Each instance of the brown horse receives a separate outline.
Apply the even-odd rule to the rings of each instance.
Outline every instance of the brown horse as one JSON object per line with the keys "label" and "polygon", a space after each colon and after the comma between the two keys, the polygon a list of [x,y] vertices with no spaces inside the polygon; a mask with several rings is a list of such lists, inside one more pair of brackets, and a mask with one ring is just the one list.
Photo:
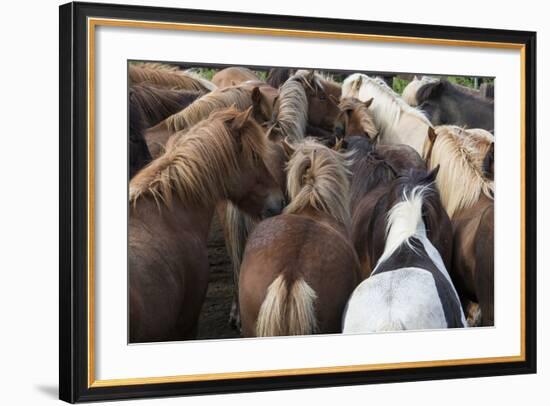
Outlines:
{"label": "brown horse", "polygon": [[300,70],[288,79],[279,89],[279,95],[274,102],[273,114],[269,130],[270,136],[276,139],[287,139],[291,142],[301,141],[308,135],[322,134],[323,138],[332,133],[334,122],[340,111],[337,104],[334,100],[338,100],[341,92],[339,85],[312,71]]}
{"label": "brown horse", "polygon": [[224,88],[239,85],[245,82],[250,81],[258,81],[259,79],[257,75],[248,68],[240,67],[228,67],[217,72],[212,78],[212,83],[219,88]]}
{"label": "brown horse", "polygon": [[242,111],[253,105],[253,116],[259,124],[266,121],[271,117],[274,94],[275,90],[266,85],[260,86],[243,85],[239,86],[216,90],[201,97],[179,112],[170,116],[155,126],[145,131],[144,135],[147,145],[152,156],[154,158],[161,154],[166,143],[170,136],[179,131],[185,130],[205,119],[214,111],[232,106]]}
{"label": "brown horse", "polygon": [[453,262],[449,272],[467,308],[467,301],[478,302],[481,310],[481,325],[490,326],[494,323],[494,206],[493,198],[494,192],[493,172],[494,150],[494,137],[487,131],[479,129],[469,130],[454,126],[439,126],[431,136],[426,148],[427,161],[430,168],[440,164],[441,169],[437,178],[437,184],[440,189],[443,203],[452,221],[454,237],[453,254]]}
{"label": "brown horse", "polygon": [[205,92],[162,88],[144,83],[130,86],[129,95],[129,103],[137,106],[141,116],[144,120],[147,128],[152,127],[168,117],[180,111],[205,94]]}
{"label": "brown horse", "polygon": [[288,165],[287,184],[291,201],[283,214],[264,221],[258,224],[248,239],[241,268],[239,290],[242,330],[245,337],[259,336],[300,335],[318,333],[336,333],[341,331],[341,318],[347,299],[361,278],[358,260],[349,239],[349,177],[347,156],[310,140],[298,145]]}
{"label": "brown horse", "polygon": [[145,83],[167,88],[188,90],[204,92],[215,90],[215,86],[210,82],[193,73],[176,70],[171,70],[159,68],[153,68],[149,66],[141,64],[130,64],[128,70],[129,85]]}
{"label": "brown horse", "polygon": [[129,95],[129,127],[130,131],[129,138],[129,177],[130,179],[143,167],[152,159],[150,152],[145,140],[144,135],[145,130],[184,108],[202,94],[202,92],[181,90],[174,90],[143,84],[130,86]]}
{"label": "brown horse", "polygon": [[178,340],[193,337],[196,331],[197,320],[207,287],[209,273],[206,241],[216,204],[224,200],[231,200],[237,207],[255,217],[270,213],[275,214],[282,209],[283,195],[270,170],[274,159],[270,143],[257,123],[251,118],[252,108],[243,112],[230,108],[215,113],[189,130],[185,137],[174,137],[167,145],[166,152],[137,174],[130,184],[129,251],[129,318],[130,342]]}
{"label": "brown horse", "polygon": [[[398,178],[405,176],[412,170],[418,173],[426,172],[425,163],[416,151],[411,147],[404,145],[378,145],[373,147],[368,138],[355,136],[348,139],[348,150],[355,150],[354,163],[352,167],[351,198],[352,226],[352,239],[360,261],[363,272],[369,276],[384,250],[385,214],[389,209],[389,194]],[[448,268],[451,264],[452,246],[451,234],[447,232],[451,227],[450,221],[444,210],[438,192],[432,192],[424,199],[425,219],[429,239],[439,252],[445,264]]]}
{"label": "brown horse", "polygon": [[355,98],[351,97],[340,100],[338,105],[340,112],[335,121],[334,128],[335,136],[341,139],[352,136],[362,136],[367,137],[372,140],[376,140],[378,134],[378,130],[375,125],[372,112],[369,110],[369,106],[372,104],[373,100],[372,98],[364,102]]}
{"label": "brown horse", "polygon": [[269,85],[275,88],[279,88],[295,73],[295,69],[285,68],[281,68],[278,67],[270,69],[267,76],[266,81]]}

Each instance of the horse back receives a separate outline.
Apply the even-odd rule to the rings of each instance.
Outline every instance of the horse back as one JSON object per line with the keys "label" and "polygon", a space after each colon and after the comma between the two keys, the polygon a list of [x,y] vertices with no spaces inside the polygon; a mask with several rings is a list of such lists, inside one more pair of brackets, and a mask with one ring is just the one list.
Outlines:
{"label": "horse back", "polygon": [[287,287],[291,287],[297,280],[304,280],[313,290],[317,298],[315,304],[317,322],[321,333],[339,332],[341,327],[341,316],[348,298],[361,279],[358,261],[355,252],[344,231],[330,225],[322,224],[317,220],[296,214],[283,214],[261,222],[250,235],[246,246],[240,273],[239,288],[239,298],[241,306],[241,317],[244,336],[253,336],[256,320],[269,286],[282,274]]}

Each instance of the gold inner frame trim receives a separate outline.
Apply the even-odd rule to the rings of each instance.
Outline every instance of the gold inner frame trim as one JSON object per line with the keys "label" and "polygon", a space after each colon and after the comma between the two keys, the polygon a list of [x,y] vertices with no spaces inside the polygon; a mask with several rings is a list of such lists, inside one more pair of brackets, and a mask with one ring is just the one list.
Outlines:
{"label": "gold inner frame trim", "polygon": [[[385,370],[407,368],[414,368],[521,362],[526,360],[525,335],[525,156],[525,140],[526,134],[525,111],[526,94],[525,83],[525,68],[526,56],[524,44],[514,43],[457,40],[365,34],[266,28],[200,24],[174,23],[132,20],[89,18],[87,30],[88,52],[87,74],[88,86],[88,269],[87,277],[88,289],[88,388],[119,386],[233,379],[256,378]],[[348,40],[424,45],[511,49],[520,51],[521,81],[520,119],[521,155],[521,239],[520,256],[521,260],[520,279],[520,354],[511,356],[390,363],[321,367],[237,372],[225,372],[206,374],[194,374],[170,376],[95,380],[95,322],[94,309],[95,305],[94,250],[95,228],[94,205],[95,185],[95,28],[98,26],[123,27],[204,32],[232,33],[236,34]]]}

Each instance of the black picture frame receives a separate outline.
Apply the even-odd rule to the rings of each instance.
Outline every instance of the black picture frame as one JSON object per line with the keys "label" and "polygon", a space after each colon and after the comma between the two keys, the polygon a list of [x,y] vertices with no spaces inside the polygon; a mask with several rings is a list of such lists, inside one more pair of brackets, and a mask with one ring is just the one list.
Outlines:
{"label": "black picture frame", "polygon": [[[60,32],[59,36],[60,62],[60,180],[60,244],[59,309],[60,313],[59,346],[60,359],[59,396],[63,401],[74,402],[150,397],[257,391],[443,379],[536,373],[536,32],[379,22],[222,12],[152,7],[83,3],[70,3],[60,6]],[[90,387],[88,377],[88,288],[86,274],[88,264],[87,241],[88,236],[87,141],[87,22],[87,17],[96,17],[169,22],[303,30],[457,40],[520,44],[524,46],[525,58],[525,190],[524,210],[525,244],[525,277],[524,360],[513,362],[409,368],[360,372],[344,372],[187,382],[163,383],[105,387]]]}

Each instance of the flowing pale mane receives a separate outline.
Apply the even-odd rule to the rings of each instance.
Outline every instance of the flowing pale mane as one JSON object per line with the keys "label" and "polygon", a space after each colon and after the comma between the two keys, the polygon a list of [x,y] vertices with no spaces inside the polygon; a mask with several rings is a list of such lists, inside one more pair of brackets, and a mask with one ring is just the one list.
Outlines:
{"label": "flowing pale mane", "polygon": [[302,82],[296,79],[296,74],[289,79],[280,87],[278,99],[279,104],[269,131],[275,133],[282,138],[287,138],[292,142],[298,142],[304,139],[308,118],[308,102],[307,95]]}
{"label": "flowing pale mane", "polygon": [[248,120],[246,134],[242,134],[239,144],[230,129],[230,121],[241,112],[233,107],[213,113],[208,120],[202,121],[191,129],[182,137],[171,137],[164,153],[143,169],[130,181],[129,201],[135,205],[140,197],[150,196],[154,198],[158,206],[165,205],[169,207],[174,195],[186,204],[201,205],[210,205],[227,197],[228,189],[240,176],[240,168],[244,165],[253,165],[255,159],[265,160],[268,152],[267,141],[260,128],[253,120]]}
{"label": "flowing pale mane", "polygon": [[285,213],[298,213],[310,207],[327,214],[346,226],[350,226],[349,201],[350,197],[349,178],[350,172],[348,168],[351,164],[350,157],[352,153],[340,153],[309,139],[298,144],[287,166],[287,187],[290,199],[290,203],[285,210]]}
{"label": "flowing pale mane", "polygon": [[252,105],[251,92],[243,87],[229,87],[214,91],[203,96],[196,100],[184,109],[166,119],[166,123],[169,130],[174,132],[183,130],[191,127],[207,117],[214,111],[232,106],[234,106],[239,110],[244,110]]}
{"label": "flowing pale mane", "polygon": [[363,74],[356,73],[349,76],[344,82],[342,89],[342,98],[351,97],[355,97],[362,101],[374,98],[374,103],[369,107],[371,108],[376,126],[381,134],[393,131],[398,124],[403,114],[409,114],[422,122],[426,125],[431,126],[430,122],[422,112],[410,106],[380,78],[371,78]]}
{"label": "flowing pale mane", "polygon": [[204,79],[189,74],[181,71],[173,71],[162,69],[154,68],[138,65],[130,65],[128,71],[130,84],[136,84],[146,82],[152,84],[171,88],[180,89],[200,91],[211,90],[215,89],[214,85]]}
{"label": "flowing pale mane", "polygon": [[365,104],[356,98],[343,98],[340,102],[339,107],[341,111],[350,110],[356,112],[359,116],[362,129],[368,134],[370,138],[375,138],[378,134],[378,130],[375,124],[373,114]]}
{"label": "flowing pale mane", "polygon": [[429,168],[440,167],[436,182],[441,195],[442,203],[451,219],[457,211],[472,207],[483,194],[492,199],[494,191],[494,182],[484,176],[483,167],[484,158],[494,139],[491,133],[480,129],[468,130],[455,126],[438,126],[435,130],[437,135],[433,145],[430,159],[428,163]]}

